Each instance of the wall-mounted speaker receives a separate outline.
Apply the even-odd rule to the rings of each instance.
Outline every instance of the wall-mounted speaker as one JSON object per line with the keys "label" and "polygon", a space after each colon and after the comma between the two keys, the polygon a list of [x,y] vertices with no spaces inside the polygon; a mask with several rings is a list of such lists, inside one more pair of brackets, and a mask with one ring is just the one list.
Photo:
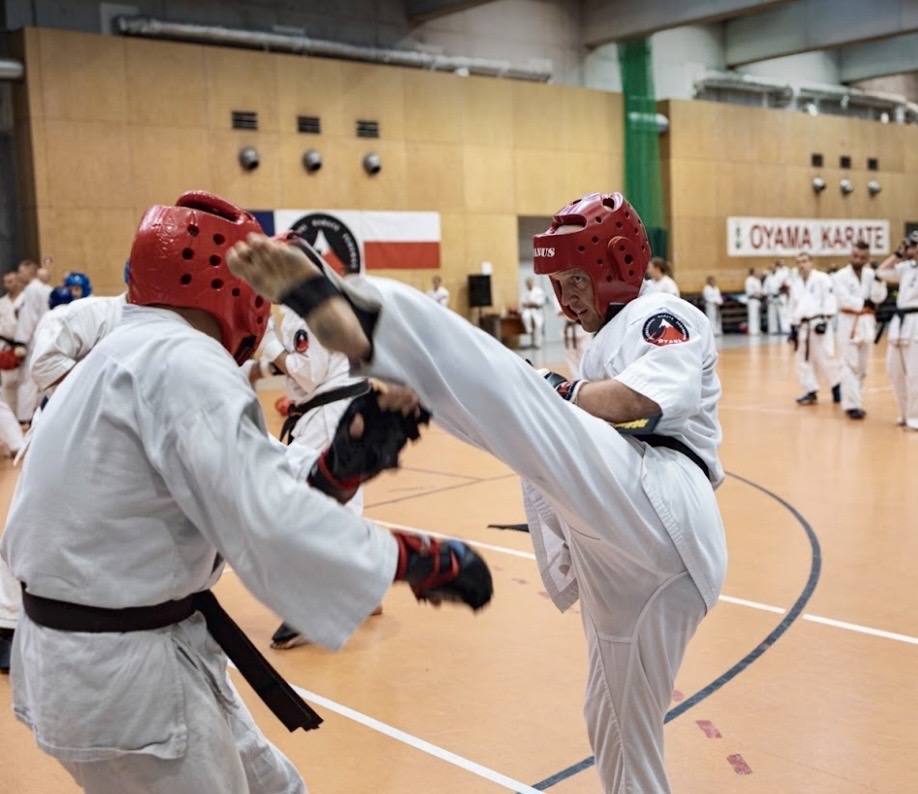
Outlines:
{"label": "wall-mounted speaker", "polygon": [[483,274],[468,274],[468,281],[469,303],[470,307],[484,307],[491,306],[492,302],[491,283],[491,276]]}

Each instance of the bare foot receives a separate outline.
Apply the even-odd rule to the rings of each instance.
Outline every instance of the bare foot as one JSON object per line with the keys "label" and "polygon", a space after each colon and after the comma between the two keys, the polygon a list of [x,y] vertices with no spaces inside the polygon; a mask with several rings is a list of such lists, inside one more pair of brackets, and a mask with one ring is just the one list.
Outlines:
{"label": "bare foot", "polygon": [[[227,265],[233,274],[249,283],[257,292],[275,303],[295,287],[323,275],[318,267],[297,247],[272,240],[262,235],[250,234],[245,242],[236,243],[227,255]],[[329,349],[343,353],[353,360],[366,360],[370,355],[372,348],[350,304],[342,297],[333,297],[320,304],[304,318],[323,346]]]}

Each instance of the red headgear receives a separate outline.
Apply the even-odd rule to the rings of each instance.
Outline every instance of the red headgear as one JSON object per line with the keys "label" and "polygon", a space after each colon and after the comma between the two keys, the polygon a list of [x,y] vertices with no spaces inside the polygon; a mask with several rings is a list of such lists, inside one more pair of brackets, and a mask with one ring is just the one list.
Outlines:
{"label": "red headgear", "polygon": [[265,331],[271,304],[255,293],[248,283],[234,276],[228,269],[225,259],[228,251],[236,242],[244,241],[250,232],[263,233],[261,226],[251,214],[223,199],[204,191],[190,191],[181,195],[174,206],[153,206],[143,215],[130,254],[128,298],[131,303],[141,305],[160,305],[178,308],[200,309],[212,315],[220,325],[222,344],[241,365],[257,347]]}
{"label": "red headgear", "polygon": [[[623,305],[638,296],[651,255],[650,245],[642,222],[636,211],[620,193],[602,194],[594,193],[576,200],[561,209],[553,216],[551,227],[543,233],[534,237],[534,272],[543,276],[573,269],[583,269],[592,281],[596,310],[606,319],[610,305]],[[563,312],[572,320],[577,318],[570,310],[562,305]],[[561,296],[557,283],[552,280],[559,303]],[[562,226],[575,226],[579,229],[559,231]]]}

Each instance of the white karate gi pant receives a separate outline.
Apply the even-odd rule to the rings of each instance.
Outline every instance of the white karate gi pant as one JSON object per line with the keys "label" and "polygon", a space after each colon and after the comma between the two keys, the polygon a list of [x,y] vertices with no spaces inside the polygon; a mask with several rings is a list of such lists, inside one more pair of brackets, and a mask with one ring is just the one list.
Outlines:
{"label": "white karate gi pant", "polygon": [[911,429],[918,430],[918,342],[910,341],[890,341],[887,350],[887,373],[890,380],[897,406],[899,418]]}
{"label": "white karate gi pant", "polygon": [[538,349],[542,346],[543,336],[544,317],[542,308],[523,308],[521,312],[521,318],[525,331],[530,337],[531,344]]}
{"label": "white karate gi pant", "polygon": [[872,341],[865,338],[850,339],[850,331],[845,327],[841,327],[836,335],[839,353],[842,401],[842,407],[845,411],[864,408],[863,385],[867,374],[872,346]]}
{"label": "white karate gi pant", "polygon": [[712,327],[714,334],[718,336],[722,335],[722,329],[721,308],[717,303],[706,302],[705,307],[705,313]]}
{"label": "white karate gi pant", "polygon": [[761,299],[749,298],[747,304],[747,334],[750,336],[758,336],[761,332]]}
{"label": "white karate gi pant", "polygon": [[261,732],[228,677],[218,688],[209,679],[210,670],[202,670],[184,654],[178,653],[187,731],[187,750],[180,758],[168,759],[149,754],[131,753],[111,759],[91,761],[69,761],[58,759],[87,794],[201,794],[206,791],[224,794],[306,794],[307,789],[297,769]]}
{"label": "white karate gi pant", "polygon": [[12,453],[17,453],[23,444],[23,434],[20,424],[11,407],[4,401],[0,400],[0,441]]}
{"label": "white karate gi pant", "polygon": [[[527,497],[527,513],[542,577],[550,593],[559,591],[549,583],[556,562],[546,552],[547,541],[565,549],[558,575],[571,579],[555,602],[563,610],[580,598],[590,665],[584,715],[605,792],[669,792],[664,759],[664,718],[687,643],[707,611],[706,602],[687,570],[686,558],[707,585],[709,603],[715,602],[727,564],[722,527],[713,489],[701,470],[679,451],[651,448],[619,434],[609,424],[563,401],[527,363],[457,316],[450,320],[426,311],[424,295],[390,282],[356,283],[354,289],[364,295],[382,296],[383,311],[375,330],[373,359],[366,370],[413,386],[442,428],[503,461],[527,481],[524,491],[536,489],[558,527],[546,541],[532,501]],[[698,545],[718,550],[706,556]],[[681,538],[678,549],[670,532]]]}
{"label": "white karate gi pant", "polygon": [[790,309],[787,295],[781,294],[777,297],[776,306],[776,311],[779,333],[786,335],[790,333],[791,328],[790,317]]}
{"label": "white karate gi pant", "polygon": [[798,345],[796,356],[798,375],[803,394],[818,391],[820,377],[830,389],[841,382],[841,364],[835,356],[834,335],[829,329],[823,334],[816,334],[812,327],[815,323],[803,322],[798,331]]}
{"label": "white karate gi pant", "polygon": [[20,368],[0,371],[0,396],[5,403],[11,408],[14,414],[18,415],[17,411],[18,405],[18,391],[20,380]]}
{"label": "white karate gi pant", "polygon": [[21,585],[13,575],[5,561],[0,556],[0,628],[9,629],[15,629],[22,607]]}

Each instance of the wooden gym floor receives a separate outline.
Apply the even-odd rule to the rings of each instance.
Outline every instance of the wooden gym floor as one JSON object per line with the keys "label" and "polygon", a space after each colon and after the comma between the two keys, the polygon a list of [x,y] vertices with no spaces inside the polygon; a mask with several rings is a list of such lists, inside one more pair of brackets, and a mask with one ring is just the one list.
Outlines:
{"label": "wooden gym floor", "polygon": [[[721,356],[723,460],[729,476],[718,493],[728,534],[731,561],[722,600],[697,633],[677,681],[667,733],[669,767],[674,790],[686,794],[728,792],[832,794],[915,791],[918,769],[915,687],[911,679],[918,662],[918,621],[913,587],[918,579],[918,435],[894,426],[895,410],[878,347],[868,381],[867,420],[853,423],[822,391],[818,406],[802,408],[793,403],[798,391],[791,352],[785,343],[725,348]],[[586,654],[577,607],[560,616],[543,593],[527,534],[486,526],[525,522],[517,479],[505,466],[433,429],[405,455],[403,469],[368,486],[366,516],[388,526],[399,525],[458,536],[479,545],[493,568],[496,592],[492,605],[477,617],[457,608],[418,606],[405,586],[395,586],[385,600],[385,615],[369,619],[338,655],[310,646],[266,654],[326,719],[320,731],[288,735],[233,673],[260,726],[298,766],[314,794],[479,793],[550,791],[559,794],[600,791],[580,714]],[[11,716],[9,678],[0,678],[0,792],[22,794],[76,791],[65,772],[36,749],[27,730]],[[217,587],[222,601],[259,646],[266,649],[279,619],[251,597],[229,571]],[[5,463],[0,471],[0,506],[6,510],[17,472]],[[261,393],[273,429],[280,425],[271,406],[277,391]]]}

